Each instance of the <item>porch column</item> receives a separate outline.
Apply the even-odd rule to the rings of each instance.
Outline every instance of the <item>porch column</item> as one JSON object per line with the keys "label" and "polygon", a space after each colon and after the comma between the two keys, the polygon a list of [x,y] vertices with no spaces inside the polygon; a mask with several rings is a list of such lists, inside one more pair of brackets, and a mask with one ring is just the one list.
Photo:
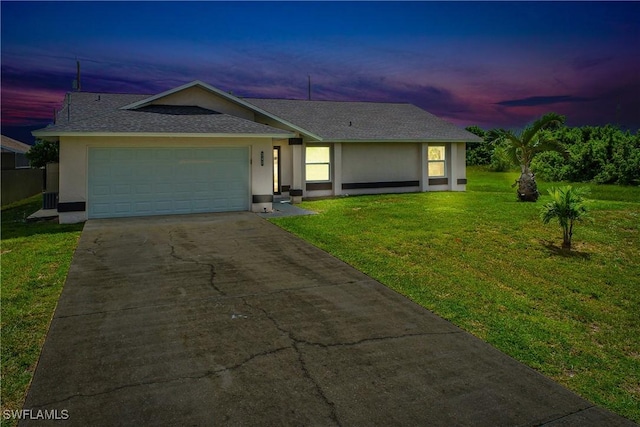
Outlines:
{"label": "porch column", "polygon": [[449,152],[449,157],[448,161],[450,169],[448,174],[449,178],[449,190],[456,190],[456,181],[458,173],[458,159],[457,144],[453,143],[450,143],[449,146],[450,147]]}
{"label": "porch column", "polygon": [[292,147],[292,185],[289,192],[292,203],[299,203],[302,201],[303,191],[303,171],[304,163],[302,138],[290,138],[289,143]]}
{"label": "porch column", "polygon": [[420,191],[424,192],[428,191],[428,162],[427,158],[428,150],[428,143],[422,143],[419,151],[421,160],[420,165],[421,163],[421,174]]}
{"label": "porch column", "polygon": [[466,144],[464,143],[451,143],[452,159],[452,166],[451,189],[453,191],[466,191]]}
{"label": "porch column", "polygon": [[334,195],[337,196],[342,194],[342,143],[336,143],[332,146],[334,147],[333,157],[333,165],[334,175],[333,179],[334,189]]}

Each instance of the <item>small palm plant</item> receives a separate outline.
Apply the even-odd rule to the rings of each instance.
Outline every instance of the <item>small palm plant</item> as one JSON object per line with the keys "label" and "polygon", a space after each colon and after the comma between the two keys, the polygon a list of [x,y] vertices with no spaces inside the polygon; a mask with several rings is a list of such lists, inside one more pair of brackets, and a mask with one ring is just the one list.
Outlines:
{"label": "small palm plant", "polygon": [[575,188],[571,186],[556,188],[552,188],[548,190],[551,197],[552,201],[544,205],[540,213],[540,216],[544,224],[548,224],[553,218],[557,219],[559,224],[563,230],[563,239],[562,248],[570,250],[572,245],[572,238],[574,222],[583,220],[587,214],[587,208],[584,202],[584,196],[589,193],[587,188]]}
{"label": "small palm plant", "polygon": [[521,175],[514,185],[518,185],[517,195],[520,201],[530,201],[535,202],[539,198],[539,194],[535,177],[531,169],[531,163],[536,154],[542,152],[552,150],[563,152],[565,151],[561,143],[554,138],[553,134],[545,131],[564,124],[565,117],[555,113],[547,113],[523,129],[521,132],[517,133],[507,130],[501,130],[494,139],[493,143],[499,143],[506,140],[506,153],[514,163],[520,165],[521,169]]}

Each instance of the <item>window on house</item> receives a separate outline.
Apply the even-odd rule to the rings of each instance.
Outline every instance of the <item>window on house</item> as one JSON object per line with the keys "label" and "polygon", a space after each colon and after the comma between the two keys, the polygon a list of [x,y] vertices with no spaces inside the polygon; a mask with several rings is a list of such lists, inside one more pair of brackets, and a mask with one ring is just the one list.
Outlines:
{"label": "window on house", "polygon": [[445,165],[446,161],[445,156],[445,146],[428,146],[428,173],[429,177],[446,177],[446,170]]}
{"label": "window on house", "polygon": [[306,175],[306,181],[330,181],[330,147],[327,146],[321,147],[314,146],[306,148],[306,167],[305,171]]}

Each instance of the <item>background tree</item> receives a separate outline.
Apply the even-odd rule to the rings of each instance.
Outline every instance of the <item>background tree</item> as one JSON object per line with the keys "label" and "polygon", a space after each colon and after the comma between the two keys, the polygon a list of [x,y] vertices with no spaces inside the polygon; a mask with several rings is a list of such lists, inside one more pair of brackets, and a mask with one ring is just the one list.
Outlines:
{"label": "background tree", "polygon": [[45,167],[47,163],[55,163],[59,162],[59,143],[38,139],[37,139],[35,144],[26,154],[26,156],[29,160],[31,166],[36,168]]}
{"label": "background tree", "polygon": [[548,181],[592,182],[600,184],[640,185],[640,130],[634,134],[611,125],[606,125],[600,127],[586,126],[578,128],[568,128],[564,127],[554,132],[555,137],[566,147],[568,155],[564,157],[555,152],[546,152],[536,156],[532,163],[531,168],[538,178]]}
{"label": "background tree", "polygon": [[531,170],[531,163],[535,155],[541,152],[552,150],[560,151],[564,151],[562,144],[554,139],[553,133],[544,130],[552,130],[556,129],[565,122],[565,117],[554,113],[547,113],[517,134],[508,130],[502,130],[494,143],[506,142],[506,153],[515,163],[520,165],[521,171],[520,177],[516,182],[518,187],[517,194],[520,201],[537,201],[539,194],[535,177]]}
{"label": "background tree", "polygon": [[575,188],[571,186],[566,186],[559,188],[551,188],[548,191],[552,198],[551,202],[544,205],[541,211],[540,216],[544,224],[548,224],[551,220],[556,219],[563,230],[563,239],[562,248],[570,250],[572,245],[572,238],[574,223],[585,218],[587,213],[587,209],[584,203],[584,197],[589,190],[585,188]]}
{"label": "background tree", "polygon": [[[495,159],[497,149],[503,149],[503,145],[497,144],[494,141],[500,141],[499,136],[503,129],[491,129],[486,131],[478,126],[475,125],[464,128],[468,131],[483,139],[478,143],[470,143],[466,144],[466,155],[467,165],[473,166],[478,165],[492,165],[489,170],[502,171],[510,169],[513,165],[511,165],[511,161],[507,160],[506,166],[501,163],[501,158]],[[499,167],[494,167],[495,163],[500,163]]]}

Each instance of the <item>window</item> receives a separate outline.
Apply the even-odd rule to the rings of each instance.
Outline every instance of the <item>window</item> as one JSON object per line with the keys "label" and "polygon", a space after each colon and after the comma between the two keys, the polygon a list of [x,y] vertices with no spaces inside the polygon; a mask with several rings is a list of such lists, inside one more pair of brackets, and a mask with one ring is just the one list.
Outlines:
{"label": "window", "polygon": [[306,148],[306,167],[305,171],[306,175],[306,181],[323,181],[325,182],[330,181],[330,147],[326,146],[322,147],[314,146]]}
{"label": "window", "polygon": [[445,158],[445,146],[428,146],[428,177],[446,177]]}

